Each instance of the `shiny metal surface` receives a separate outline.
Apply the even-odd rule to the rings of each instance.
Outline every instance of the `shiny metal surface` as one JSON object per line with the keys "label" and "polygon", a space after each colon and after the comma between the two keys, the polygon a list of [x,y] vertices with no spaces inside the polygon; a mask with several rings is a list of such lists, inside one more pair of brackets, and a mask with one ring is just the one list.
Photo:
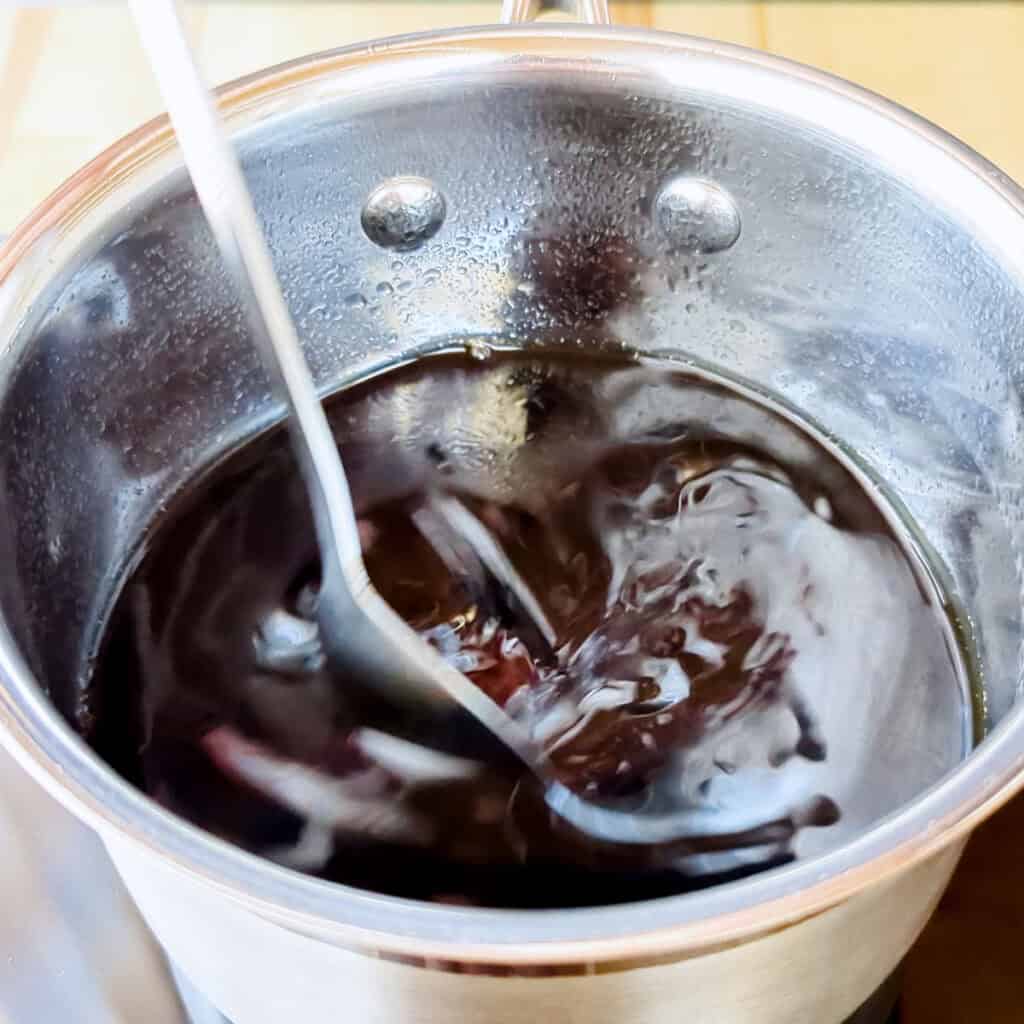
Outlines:
{"label": "shiny metal surface", "polygon": [[503,23],[520,23],[530,21],[549,10],[565,11],[576,15],[580,21],[591,24],[605,25],[612,23],[607,0],[503,0],[501,18]]}
{"label": "shiny metal surface", "polygon": [[0,750],[0,855],[3,859],[3,916],[0,925],[4,954],[0,956],[0,1021],[11,1024],[72,1020],[84,1024],[123,1024],[143,1020],[151,1024],[187,1024],[156,941],[142,922],[132,900],[118,878],[98,838],[47,796],[5,753]]}
{"label": "shiny metal surface", "polygon": [[443,222],[446,212],[444,197],[434,184],[422,178],[409,176],[388,179],[371,192],[362,209],[361,220],[363,229],[369,239],[382,247],[400,250],[410,250],[416,248],[437,233]]}
{"label": "shiny metal surface", "polygon": [[741,218],[735,202],[728,193],[712,181],[683,175],[669,180],[662,186],[654,200],[654,219],[666,244],[670,249],[698,254],[720,252],[735,244],[741,232]]}
{"label": "shiny metal surface", "polygon": [[[279,417],[165,125],[151,125],[89,166],[10,240],[0,266],[7,307],[0,393],[0,543],[3,556],[0,720],[9,746],[52,791],[100,830],[148,918],[194,978],[241,1024],[359,992],[351,1010],[383,1022],[424,1006],[419,1019],[481,1019],[482,1008],[500,1006],[507,1020],[527,1020],[554,1005],[586,1007],[593,1020],[677,1020],[680,1005],[716,1021],[813,1022],[842,1019],[881,981],[913,940],[948,877],[965,833],[1019,787],[1024,744],[1019,696],[1021,636],[1022,329],[1024,312],[1024,203],[1017,187],[936,128],[842,82],[760,55],[683,37],[561,26],[486,30],[398,40],[293,64],[231,87],[223,97],[290,305],[321,391],[419,352],[460,342],[632,347],[718,367],[781,397],[836,435],[888,486],[945,564],[980,661],[992,734],[941,784],[839,851],[752,879],[656,904],[546,915],[500,914],[409,904],[333,887],[260,863],[165,814],[99,763],[67,729],[115,586],[152,517],[198,472]],[[732,249],[696,257],[666,252],[648,211],[657,192],[680,173],[712,180],[735,197],[744,228]],[[435,181],[449,204],[445,225],[415,253],[396,255],[370,243],[358,219],[365,196],[396,169]],[[273,994],[281,962],[303,982]],[[498,969],[550,976],[496,979]],[[485,964],[491,975],[456,974],[471,964]],[[847,956],[843,979],[828,968]]]}
{"label": "shiny metal surface", "polygon": [[230,1024],[195,987],[187,976],[172,967],[171,974],[175,985],[178,991],[189,1024]]}

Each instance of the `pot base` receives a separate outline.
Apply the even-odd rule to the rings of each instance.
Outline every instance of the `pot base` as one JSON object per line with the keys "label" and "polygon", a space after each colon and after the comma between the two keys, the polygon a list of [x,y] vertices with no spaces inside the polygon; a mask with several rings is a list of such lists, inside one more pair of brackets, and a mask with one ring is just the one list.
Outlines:
{"label": "pot base", "polygon": [[[902,982],[902,964],[885,981],[861,1007],[842,1024],[903,1024],[899,1005]],[[182,973],[172,966],[171,973],[178,990],[187,1024],[232,1024],[205,1000]]]}

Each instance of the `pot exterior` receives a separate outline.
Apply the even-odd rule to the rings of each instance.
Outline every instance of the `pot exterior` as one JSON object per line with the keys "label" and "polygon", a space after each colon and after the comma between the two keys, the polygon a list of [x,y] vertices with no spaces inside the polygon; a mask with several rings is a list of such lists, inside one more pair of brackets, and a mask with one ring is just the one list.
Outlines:
{"label": "pot exterior", "polygon": [[529,1024],[550,1019],[572,1024],[677,1024],[682,1019],[708,1024],[835,1024],[846,1019],[897,966],[925,925],[952,874],[965,843],[960,841],[927,861],[824,912],[789,927],[724,949],[648,966],[579,965],[576,973],[545,974],[543,963],[532,969],[538,976],[499,976],[500,968],[481,975],[425,963],[414,965],[378,958],[371,952],[356,952],[268,921],[125,839],[108,834],[107,849],[150,926],[179,970],[234,1024],[278,1024],[282,1021],[333,1024],[342,1019],[372,1024]]}

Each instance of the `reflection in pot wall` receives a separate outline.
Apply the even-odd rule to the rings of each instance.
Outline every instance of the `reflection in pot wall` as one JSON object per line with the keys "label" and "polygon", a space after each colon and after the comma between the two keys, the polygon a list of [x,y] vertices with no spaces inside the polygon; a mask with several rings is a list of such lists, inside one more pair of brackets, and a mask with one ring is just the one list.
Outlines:
{"label": "reflection in pot wall", "polygon": [[0,854],[4,867],[0,889],[4,913],[0,921],[0,1018],[13,1024],[67,1020],[82,1024],[126,1024],[143,1020],[150,1024],[181,1024],[181,1011],[169,983],[163,959],[113,870],[99,840],[48,797],[8,757],[0,751]]}

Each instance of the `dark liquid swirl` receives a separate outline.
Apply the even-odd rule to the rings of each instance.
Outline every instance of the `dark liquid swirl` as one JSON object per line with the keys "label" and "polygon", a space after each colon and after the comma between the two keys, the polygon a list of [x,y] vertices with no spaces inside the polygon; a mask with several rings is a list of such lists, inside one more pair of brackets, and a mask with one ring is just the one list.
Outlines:
{"label": "dark liquid swirl", "polygon": [[[539,739],[563,783],[583,795],[654,815],[669,807],[687,826],[669,841],[629,849],[585,839],[550,814],[534,781],[499,763],[485,765],[382,734],[346,698],[346,685],[325,666],[315,627],[317,560],[305,495],[280,436],[242,453],[191,494],[176,517],[159,530],[117,608],[90,698],[89,739],[116,768],[166,806],[234,843],[290,866],[359,887],[414,898],[514,907],[599,905],[672,894],[762,870],[844,839],[939,777],[964,753],[963,681],[943,612],[870,496],[833,457],[780,417],[720,387],[682,376],[618,365],[493,357],[487,364],[438,359],[346,392],[330,409],[360,508],[365,557],[375,585],[400,614]],[[432,539],[430,494],[457,494],[511,560],[543,610],[555,640],[543,644],[522,608],[457,568]],[[877,779],[899,771],[897,782],[881,793]]]}

